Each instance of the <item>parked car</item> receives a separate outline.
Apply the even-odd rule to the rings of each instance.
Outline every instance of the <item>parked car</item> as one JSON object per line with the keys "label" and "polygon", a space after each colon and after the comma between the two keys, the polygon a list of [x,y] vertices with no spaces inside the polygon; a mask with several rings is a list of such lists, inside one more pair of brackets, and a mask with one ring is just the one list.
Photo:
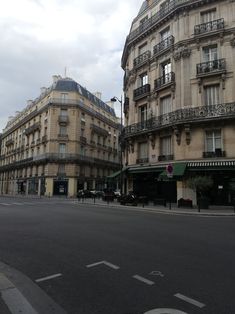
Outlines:
{"label": "parked car", "polygon": [[133,193],[135,192],[130,192],[126,195],[123,195],[119,197],[119,201],[121,205],[130,205],[137,206],[138,202],[138,198],[136,194]]}
{"label": "parked car", "polygon": [[121,191],[119,190],[115,190],[114,193],[115,197],[118,199],[121,195]]}

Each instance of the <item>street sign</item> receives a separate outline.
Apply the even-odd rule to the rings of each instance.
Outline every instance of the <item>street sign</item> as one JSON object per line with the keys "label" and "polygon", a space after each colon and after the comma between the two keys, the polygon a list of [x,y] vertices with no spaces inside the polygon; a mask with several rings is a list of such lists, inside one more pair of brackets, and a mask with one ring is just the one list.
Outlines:
{"label": "street sign", "polygon": [[168,178],[172,178],[173,176],[173,165],[172,164],[168,164],[166,167],[166,171],[167,175]]}

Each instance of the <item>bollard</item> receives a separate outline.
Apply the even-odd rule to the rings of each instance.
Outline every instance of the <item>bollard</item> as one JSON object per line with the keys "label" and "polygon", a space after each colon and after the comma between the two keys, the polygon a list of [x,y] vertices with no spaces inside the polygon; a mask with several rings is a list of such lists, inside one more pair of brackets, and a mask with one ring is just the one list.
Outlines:
{"label": "bollard", "polygon": [[169,202],[169,210],[171,210],[171,199]]}
{"label": "bollard", "polygon": [[95,205],[95,200],[96,196],[94,193],[94,203]]}

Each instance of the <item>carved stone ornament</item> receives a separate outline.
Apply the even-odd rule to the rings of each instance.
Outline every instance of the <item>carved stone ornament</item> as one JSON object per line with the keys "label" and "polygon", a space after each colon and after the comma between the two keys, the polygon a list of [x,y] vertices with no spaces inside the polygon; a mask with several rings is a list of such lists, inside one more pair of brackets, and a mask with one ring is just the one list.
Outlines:
{"label": "carved stone ornament", "polygon": [[183,127],[185,128],[186,140],[186,144],[189,145],[191,141],[191,131],[190,126],[191,125],[187,124]]}
{"label": "carved stone ornament", "polygon": [[180,60],[181,58],[181,53],[178,51],[176,51],[173,55],[173,57],[176,62]]}
{"label": "carved stone ornament", "polygon": [[202,82],[201,78],[198,78],[197,83],[198,81],[199,93],[201,93],[201,88]]}
{"label": "carved stone ornament", "polygon": [[151,132],[149,135],[149,140],[151,144],[152,149],[156,148],[155,147],[155,137]]}
{"label": "carved stone ornament", "polygon": [[176,137],[176,141],[179,146],[181,142],[181,134],[180,130],[176,127],[174,127],[174,133]]}
{"label": "carved stone ornament", "polygon": [[225,84],[226,76],[227,75],[223,74],[221,75],[222,87],[224,90],[225,88]]}
{"label": "carved stone ornament", "polygon": [[132,153],[134,153],[134,144],[132,140],[131,139],[128,141],[129,151]]}
{"label": "carved stone ornament", "polygon": [[182,51],[181,50],[181,54],[182,58],[188,58],[191,54],[191,49],[187,47],[184,47]]}

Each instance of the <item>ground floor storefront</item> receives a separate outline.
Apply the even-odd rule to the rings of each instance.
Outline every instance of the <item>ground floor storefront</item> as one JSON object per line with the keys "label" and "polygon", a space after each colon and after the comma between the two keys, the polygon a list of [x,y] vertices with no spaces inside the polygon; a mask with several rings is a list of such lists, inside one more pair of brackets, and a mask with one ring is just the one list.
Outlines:
{"label": "ground floor storefront", "polygon": [[100,177],[96,178],[76,177],[40,177],[36,176],[36,177],[10,179],[6,178],[2,179],[0,183],[0,194],[6,194],[15,195],[19,194],[24,195],[41,195],[50,197],[53,196],[57,196],[76,197],[79,190],[96,190],[100,191],[104,190],[106,186],[105,179]]}
{"label": "ground floor storefront", "polygon": [[210,205],[233,205],[235,200],[235,160],[222,160],[220,161],[203,161],[171,163],[173,170],[171,174],[169,175],[166,170],[169,164],[165,164],[142,166],[135,166],[126,168],[123,172],[124,179],[123,184],[126,188],[125,193],[132,191],[137,195],[146,197],[149,201],[156,199],[164,199],[168,202],[177,203],[180,199],[192,201],[193,206],[198,206],[199,190],[194,189],[190,186],[189,181],[197,177],[210,178],[212,184],[205,193]]}

